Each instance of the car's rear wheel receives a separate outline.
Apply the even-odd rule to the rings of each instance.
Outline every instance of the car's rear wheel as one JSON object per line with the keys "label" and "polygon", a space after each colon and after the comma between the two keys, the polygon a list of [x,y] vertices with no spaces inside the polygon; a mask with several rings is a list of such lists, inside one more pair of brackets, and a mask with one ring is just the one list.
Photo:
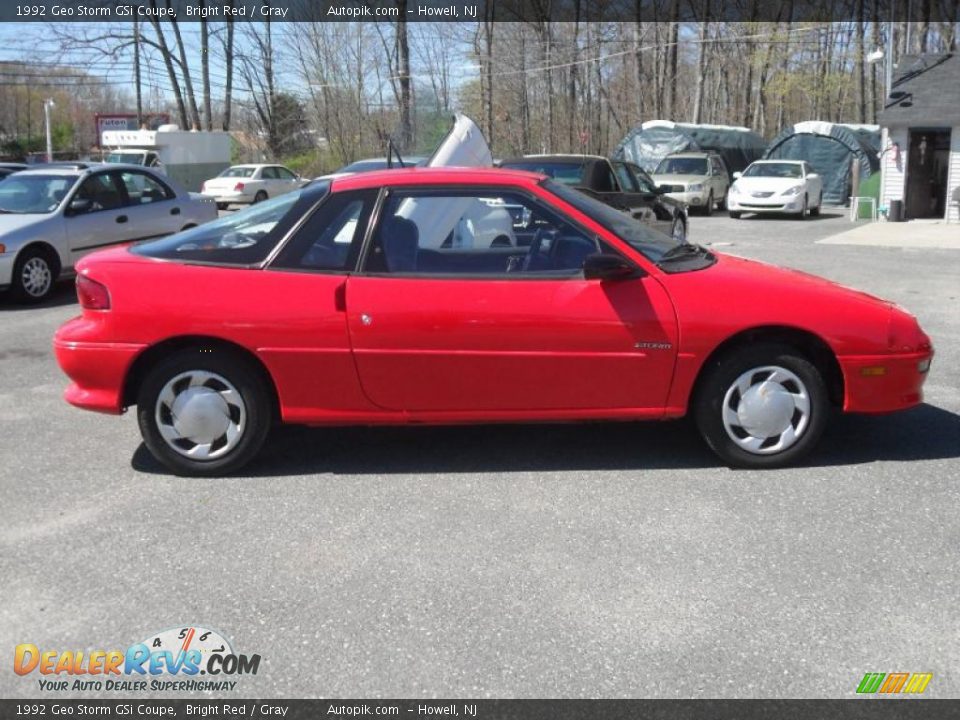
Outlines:
{"label": "car's rear wheel", "polygon": [[216,203],[218,210],[223,211],[227,209],[229,205],[228,203]]}
{"label": "car's rear wheel", "polygon": [[144,442],[155,457],[176,474],[191,476],[216,476],[234,472],[249,462],[259,451],[270,430],[272,419],[270,392],[260,374],[244,357],[215,348],[198,347],[179,352],[161,361],[147,373],[138,393],[138,419]]}
{"label": "car's rear wheel", "polygon": [[264,191],[261,190],[256,193],[253,200],[253,203],[258,203],[264,201],[268,199],[268,194]]}
{"label": "car's rear wheel", "polygon": [[771,342],[742,347],[723,356],[706,369],[695,399],[694,413],[697,424],[706,442],[716,454],[731,466],[751,468],[781,467],[797,461],[813,448],[823,432],[829,413],[826,385],[818,369],[791,347]]}
{"label": "car's rear wheel", "polygon": [[27,249],[20,254],[14,265],[11,286],[11,294],[16,301],[26,304],[39,303],[49,296],[53,289],[58,272],[57,264],[54,260],[51,253],[39,247]]}

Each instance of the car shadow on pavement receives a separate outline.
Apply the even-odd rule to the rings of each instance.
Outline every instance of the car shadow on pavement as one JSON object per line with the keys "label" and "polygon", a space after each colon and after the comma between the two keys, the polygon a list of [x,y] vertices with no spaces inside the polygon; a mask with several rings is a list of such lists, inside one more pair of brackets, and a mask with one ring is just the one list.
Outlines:
{"label": "car shadow on pavement", "polygon": [[[783,213],[784,214],[776,214],[772,213],[766,214],[749,214],[749,211],[744,211],[744,215],[739,220],[744,221],[781,220],[787,221],[800,222],[799,218],[795,215]],[[833,212],[821,211],[820,215],[809,215],[803,222],[812,222],[835,219],[845,217],[847,213],[841,212]]]}
{"label": "car shadow on pavement", "polygon": [[16,312],[58,307],[77,303],[77,299],[74,282],[59,282],[45,300],[36,304],[21,304],[14,301],[8,293],[0,293],[0,313],[7,312]]}
{"label": "car shadow on pavement", "polygon": [[[685,420],[666,423],[596,423],[574,424],[312,428],[292,426],[276,429],[259,457],[239,475],[249,477],[287,476],[331,473],[347,475],[368,474],[531,472],[726,468],[705,445],[691,422]],[[836,466],[881,461],[903,461],[960,457],[960,415],[925,404],[908,412],[879,417],[835,416],[820,444],[804,466]],[[139,472],[167,474],[165,470],[141,443],[130,463]]]}

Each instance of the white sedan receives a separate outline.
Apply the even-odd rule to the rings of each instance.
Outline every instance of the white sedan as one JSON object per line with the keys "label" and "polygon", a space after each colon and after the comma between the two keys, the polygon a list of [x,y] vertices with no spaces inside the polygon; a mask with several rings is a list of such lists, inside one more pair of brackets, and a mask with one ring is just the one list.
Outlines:
{"label": "white sedan", "polygon": [[735,183],[729,188],[728,207],[730,217],[736,219],[746,212],[757,213],[780,213],[793,214],[803,219],[808,215],[819,215],[823,198],[822,179],[805,160],[761,160],[753,163],[742,173],[734,173]]}
{"label": "white sedan", "polygon": [[232,166],[223,171],[220,175],[203,183],[201,193],[214,199],[219,209],[225,209],[232,204],[253,204],[299,188],[307,182],[284,166],[268,164],[244,164]]}

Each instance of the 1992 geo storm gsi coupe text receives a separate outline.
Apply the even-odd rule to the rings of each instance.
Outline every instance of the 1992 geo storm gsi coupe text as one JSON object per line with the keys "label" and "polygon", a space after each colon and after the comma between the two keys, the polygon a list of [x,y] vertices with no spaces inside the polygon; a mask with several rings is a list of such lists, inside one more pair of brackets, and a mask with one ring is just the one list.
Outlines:
{"label": "1992 geo storm gsi coupe text", "polygon": [[884,301],[809,275],[717,253],[673,239],[573,189],[531,173],[489,169],[417,169],[377,172],[317,182],[223,219],[159,240],[97,253],[79,262],[77,287],[83,314],[62,326],[53,340],[58,361],[72,381],[65,398],[77,407],[117,414],[134,405],[147,448],[173,472],[189,475],[219,475],[237,470],[256,455],[274,422],[316,425],[666,419],[692,414],[708,445],[729,465],[762,468],[794,463],[816,444],[834,407],[848,412],[883,413],[916,406],[934,351],[912,314]]}

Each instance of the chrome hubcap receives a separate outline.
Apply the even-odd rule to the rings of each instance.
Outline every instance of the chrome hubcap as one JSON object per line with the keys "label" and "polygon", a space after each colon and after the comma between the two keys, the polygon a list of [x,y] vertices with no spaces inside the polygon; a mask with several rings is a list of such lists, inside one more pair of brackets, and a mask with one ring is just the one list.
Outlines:
{"label": "chrome hubcap", "polygon": [[798,376],[785,368],[774,366],[764,366],[749,370],[738,377],[725,394],[722,412],[723,423],[728,436],[741,448],[753,454],[766,455],[783,451],[794,445],[809,427],[810,411],[809,393]]}
{"label": "chrome hubcap", "polygon": [[157,425],[161,435],[171,449],[186,457],[197,460],[212,460],[227,454],[237,446],[245,429],[246,411],[241,395],[232,384],[220,375],[206,371],[189,371],[178,375],[165,384],[157,399],[155,413]]}
{"label": "chrome hubcap", "polygon": [[21,275],[21,280],[24,290],[30,295],[34,297],[39,297],[45,294],[49,289],[52,282],[52,273],[48,264],[43,258],[37,257],[32,257],[24,264]]}

